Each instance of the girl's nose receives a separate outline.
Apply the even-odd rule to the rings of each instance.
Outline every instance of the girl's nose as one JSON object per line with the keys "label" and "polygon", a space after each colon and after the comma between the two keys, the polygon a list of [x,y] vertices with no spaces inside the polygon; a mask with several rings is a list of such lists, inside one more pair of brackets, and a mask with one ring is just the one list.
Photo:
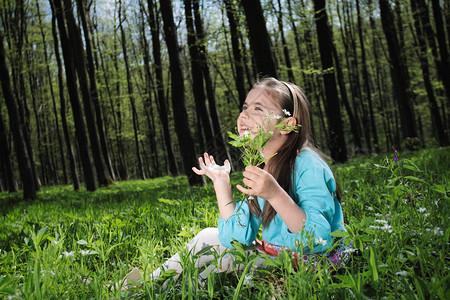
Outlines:
{"label": "girl's nose", "polygon": [[239,118],[248,119],[248,113],[244,110],[242,111],[241,112],[239,116]]}

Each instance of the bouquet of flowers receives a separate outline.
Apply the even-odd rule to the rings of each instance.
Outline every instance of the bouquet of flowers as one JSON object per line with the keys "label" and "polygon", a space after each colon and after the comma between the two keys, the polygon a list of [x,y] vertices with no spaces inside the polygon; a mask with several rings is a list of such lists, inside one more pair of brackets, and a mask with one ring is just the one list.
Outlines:
{"label": "bouquet of flowers", "polygon": [[[269,157],[264,157],[264,147],[274,134],[276,131],[293,131],[297,132],[299,125],[291,125],[281,121],[283,117],[279,115],[270,114],[265,117],[262,124],[258,125],[256,132],[246,132],[242,135],[236,134],[228,131],[228,135],[231,140],[229,144],[240,149],[244,166],[259,166],[267,161],[277,153],[275,153]],[[243,199],[234,201],[232,202],[237,202],[241,201],[238,211],[246,197],[244,193]],[[283,110],[284,116],[290,116],[290,114],[287,110]],[[278,120],[274,125],[270,125],[271,121],[275,119]],[[251,195],[247,199],[250,201],[254,199]]]}

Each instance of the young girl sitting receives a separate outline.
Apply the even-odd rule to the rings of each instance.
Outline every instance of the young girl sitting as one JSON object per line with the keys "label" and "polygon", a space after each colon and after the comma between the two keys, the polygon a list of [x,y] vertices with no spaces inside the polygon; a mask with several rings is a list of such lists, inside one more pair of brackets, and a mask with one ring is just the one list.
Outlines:
{"label": "young girl sitting", "polygon": [[[302,92],[296,85],[271,78],[264,78],[254,86],[247,96],[237,121],[237,129],[241,136],[249,134],[253,138],[260,126],[265,126],[269,131],[280,122],[284,122],[287,129],[274,130],[273,135],[261,150],[264,157],[269,158],[262,168],[248,165],[243,172],[243,185],[237,185],[237,189],[250,197],[241,205],[233,203],[232,188],[230,182],[230,164],[226,160],[222,166],[216,164],[214,158],[206,153],[199,160],[199,168],[192,168],[196,174],[206,176],[212,180],[216,194],[220,215],[217,228],[208,228],[200,231],[187,246],[189,253],[195,253],[207,246],[212,246],[221,254],[228,248],[233,248],[231,243],[233,239],[245,245],[254,245],[256,249],[271,256],[277,256],[280,251],[286,250],[306,254],[325,252],[327,248],[333,246],[332,232],[338,230],[345,231],[342,211],[333,174],[324,159],[324,155],[315,147],[311,139],[310,109],[308,101]],[[178,253],[153,272],[152,278],[157,280],[163,270],[174,270],[180,274],[182,270]],[[208,272],[233,270],[233,257],[226,253],[216,271],[213,263],[199,275],[204,279]],[[195,262],[198,268],[214,261],[214,255],[203,255]],[[338,264],[342,258],[342,252],[334,250],[326,254],[333,264]],[[254,240],[262,224],[262,241]],[[266,119],[272,115],[285,117],[277,118]],[[137,269],[130,274],[138,275]]]}

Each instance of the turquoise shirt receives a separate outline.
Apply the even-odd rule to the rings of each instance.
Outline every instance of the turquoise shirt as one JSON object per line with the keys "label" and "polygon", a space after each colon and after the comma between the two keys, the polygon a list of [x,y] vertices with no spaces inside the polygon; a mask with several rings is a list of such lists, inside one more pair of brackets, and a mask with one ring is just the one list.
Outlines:
{"label": "turquoise shirt", "polygon": [[[306,215],[306,221],[302,230],[296,233],[291,233],[284,222],[278,214],[274,218],[268,226],[262,229],[262,239],[266,242],[293,250],[299,251],[300,244],[306,254],[310,252],[310,242],[314,245],[313,252],[321,252],[327,249],[332,243],[331,232],[338,230],[345,230],[342,209],[336,194],[336,183],[332,172],[327,164],[321,159],[319,155],[308,148],[303,148],[295,161],[293,172],[293,185],[290,189],[289,194],[296,204],[302,208]],[[230,242],[234,239],[245,245],[250,245],[255,239],[261,224],[261,219],[251,214],[246,200],[238,211],[240,203],[237,203],[234,213],[226,220],[220,217],[218,222],[219,238],[222,245],[229,248],[233,248]],[[262,211],[265,200],[257,197],[258,203]]]}

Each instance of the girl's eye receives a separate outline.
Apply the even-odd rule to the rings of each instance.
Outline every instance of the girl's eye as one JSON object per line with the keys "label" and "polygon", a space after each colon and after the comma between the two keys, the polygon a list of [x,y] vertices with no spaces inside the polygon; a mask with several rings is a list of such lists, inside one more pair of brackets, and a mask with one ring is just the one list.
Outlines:
{"label": "girl's eye", "polygon": [[242,107],[242,111],[246,110],[247,108],[247,106],[245,105],[243,106]]}
{"label": "girl's eye", "polygon": [[263,111],[263,109],[259,107],[255,107],[255,110],[259,111]]}

